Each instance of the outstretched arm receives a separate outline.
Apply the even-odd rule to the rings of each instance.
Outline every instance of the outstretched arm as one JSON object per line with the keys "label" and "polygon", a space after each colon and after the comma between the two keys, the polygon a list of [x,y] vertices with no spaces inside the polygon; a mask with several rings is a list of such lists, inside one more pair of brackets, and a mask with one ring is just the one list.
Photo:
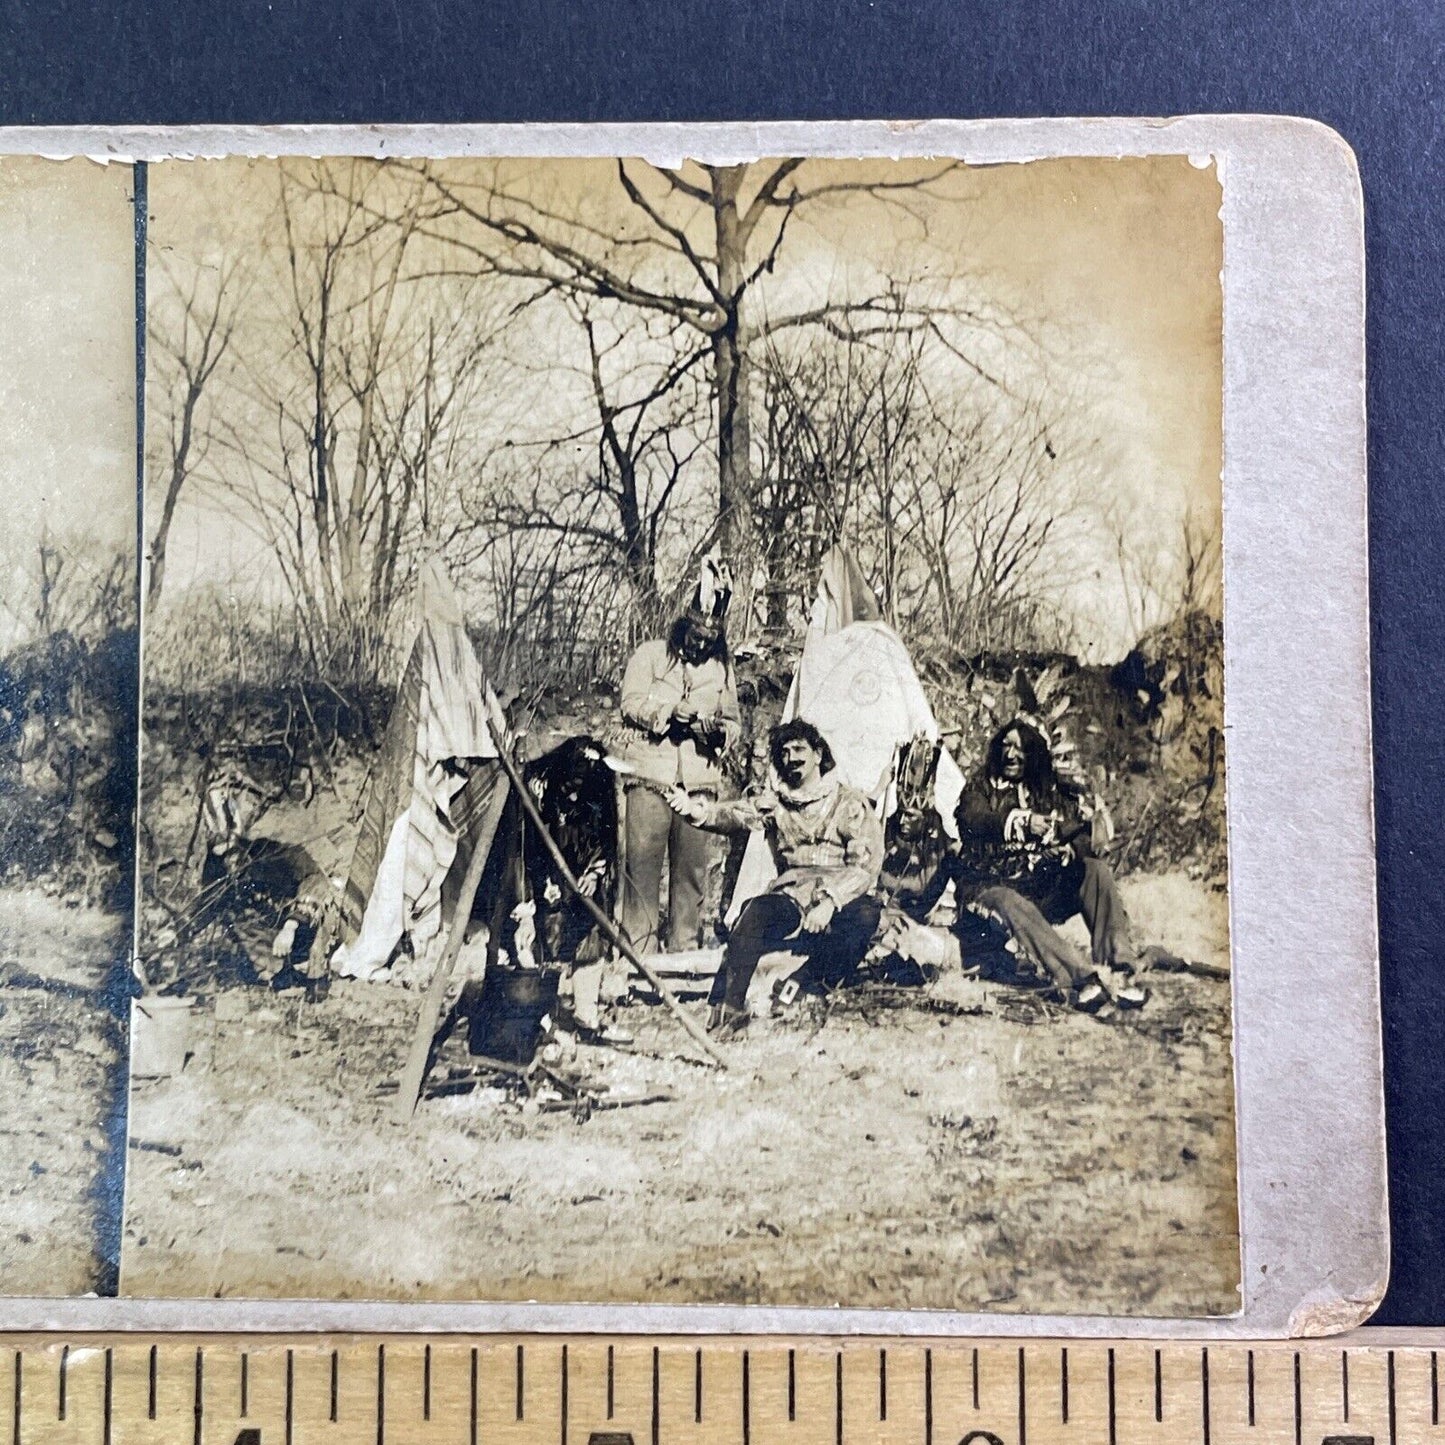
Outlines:
{"label": "outstretched arm", "polygon": [[675,812],[695,826],[718,832],[740,832],[761,830],[765,824],[767,810],[756,801],[747,799],[724,801],[690,795],[680,787],[675,787],[666,799]]}

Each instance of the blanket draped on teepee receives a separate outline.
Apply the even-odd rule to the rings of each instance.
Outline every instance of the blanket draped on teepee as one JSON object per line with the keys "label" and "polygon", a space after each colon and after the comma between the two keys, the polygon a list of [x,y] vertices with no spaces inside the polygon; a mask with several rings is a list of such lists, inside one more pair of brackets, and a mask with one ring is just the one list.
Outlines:
{"label": "blanket draped on teepee", "polygon": [[465,871],[476,832],[495,787],[504,786],[492,729],[503,737],[506,725],[465,627],[459,600],[440,560],[432,559],[423,568],[420,587],[420,626],[407,663],[373,775],[341,907],[342,945],[333,956],[333,967],[346,975],[371,977],[386,965],[402,936],[408,936],[417,959],[432,963],[448,913],[455,903],[456,879]]}
{"label": "blanket draped on teepee", "polygon": [[[940,735],[938,724],[907,650],[898,634],[881,617],[879,606],[854,559],[837,545],[825,557],[800,660],[782,714],[784,721],[798,716],[816,725],[828,741],[843,780],[866,794],[884,817],[893,812],[893,768],[899,747],[918,734],[936,742]],[[776,871],[762,835],[750,837],[728,912],[729,921],[735,918],[744,902],[764,890]],[[940,754],[933,799],[947,831],[955,832],[954,815],[965,779],[945,747]]]}

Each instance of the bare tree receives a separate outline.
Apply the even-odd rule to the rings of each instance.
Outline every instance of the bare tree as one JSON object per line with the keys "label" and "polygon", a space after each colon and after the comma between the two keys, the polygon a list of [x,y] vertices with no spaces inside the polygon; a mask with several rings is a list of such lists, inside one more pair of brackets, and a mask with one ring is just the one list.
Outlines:
{"label": "bare tree", "polygon": [[540,296],[554,293],[618,303],[645,315],[662,315],[697,334],[709,353],[716,422],[718,535],[727,556],[740,556],[751,542],[750,375],[752,346],[764,336],[793,328],[825,324],[857,334],[871,311],[886,303],[888,288],[880,284],[878,295],[805,307],[769,319],[752,315],[749,294],[778,264],[790,223],[802,208],[827,196],[870,195],[881,198],[922,191],[954,166],[948,163],[907,179],[807,180],[819,163],[792,158],[754,164],[662,166],[618,159],[615,197],[631,226],[596,225],[575,206],[552,207],[542,198],[506,185],[499,171],[488,185],[467,184],[437,169],[425,172],[438,198],[427,229],[470,255],[481,269],[530,284]]}
{"label": "bare tree", "polygon": [[764,548],[768,569],[768,625],[777,629],[787,622],[790,598],[805,603],[821,552],[839,538],[847,540],[876,590],[887,619],[919,638],[931,637],[954,651],[1034,643],[1052,620],[1049,594],[1062,561],[1052,554],[1057,529],[1078,510],[1078,468],[1088,448],[1073,442],[1068,407],[1045,405],[1046,387],[1007,391],[951,364],[935,333],[904,306],[891,330],[865,338],[833,338],[788,351],[772,345],[765,356],[757,507],[766,520]]}
{"label": "bare tree", "polygon": [[146,592],[147,607],[153,609],[162,593],[170,531],[183,488],[209,461],[214,438],[213,382],[231,347],[237,320],[240,287],[238,283],[239,260],[232,258],[213,270],[195,265],[183,279],[179,265],[158,247],[151,247],[153,300],[148,310],[147,338],[151,363],[150,405],[161,421],[149,430],[151,475],[165,480],[157,519],[148,550],[149,574]]}
{"label": "bare tree", "polygon": [[447,549],[476,524],[457,499],[478,472],[485,428],[484,364],[504,319],[472,283],[413,288],[407,261],[416,244],[417,177],[357,160],[282,166],[267,313],[257,316],[216,434],[226,456],[216,466],[215,504],[264,543],[297,609],[314,662],[321,671],[373,677],[385,647],[392,614],[422,549]]}
{"label": "bare tree", "polygon": [[[701,373],[708,352],[675,323],[655,326],[643,337],[596,315],[596,304],[580,302],[570,305],[582,354],[576,370],[577,408],[591,412],[561,434],[502,450],[488,482],[475,503],[475,521],[497,560],[505,553],[514,579],[529,562],[565,558],[569,584],[592,596],[594,572],[615,591],[620,584],[632,601],[627,638],[640,627],[656,627],[665,608],[664,549],[685,551],[677,514],[686,510],[687,484],[707,440],[706,395]],[[533,547],[516,547],[517,537],[533,539]],[[554,647],[557,639],[537,638],[541,646]]]}

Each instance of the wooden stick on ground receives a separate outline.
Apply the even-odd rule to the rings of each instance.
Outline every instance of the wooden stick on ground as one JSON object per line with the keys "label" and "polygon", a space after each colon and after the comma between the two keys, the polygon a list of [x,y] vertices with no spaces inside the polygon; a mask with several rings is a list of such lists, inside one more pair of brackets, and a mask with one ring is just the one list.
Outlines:
{"label": "wooden stick on ground", "polygon": [[459,893],[445,947],[424,996],[408,1056],[399,1081],[394,1116],[403,1123],[411,1120],[420,1096],[442,1005],[464,938],[476,893],[488,858],[509,792],[511,774],[506,769],[496,778]]}
{"label": "wooden stick on ground", "polygon": [[704,1031],[687,1012],[658,973],[648,966],[631,946],[608,914],[584,891],[542,818],[534,800],[489,716],[489,726],[498,749],[501,764],[527,815],[536,828],[543,843],[566,883],[604,933],[608,940],[658,993],[664,1004],[706,1056],[720,1068],[726,1070],[726,1060]]}

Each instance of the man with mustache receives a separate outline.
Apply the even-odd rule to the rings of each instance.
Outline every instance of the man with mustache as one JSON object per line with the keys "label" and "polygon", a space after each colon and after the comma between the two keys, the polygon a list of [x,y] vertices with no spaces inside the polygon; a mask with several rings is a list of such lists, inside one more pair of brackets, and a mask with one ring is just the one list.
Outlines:
{"label": "man with mustache", "polygon": [[753,800],[723,801],[700,798],[677,787],[669,799],[675,811],[694,825],[714,831],[763,830],[779,871],[768,890],[746,902],[729,936],[721,967],[712,987],[710,1029],[724,1036],[736,1035],[747,1027],[746,992],[763,954],[788,949],[806,956],[801,973],[811,981],[828,986],[840,982],[863,960],[877,928],[881,909],[871,893],[878,879],[884,851],[884,828],[865,795],[840,780],[829,744],[814,725],[797,718],[772,729],[769,741],[773,778],[769,789]]}

